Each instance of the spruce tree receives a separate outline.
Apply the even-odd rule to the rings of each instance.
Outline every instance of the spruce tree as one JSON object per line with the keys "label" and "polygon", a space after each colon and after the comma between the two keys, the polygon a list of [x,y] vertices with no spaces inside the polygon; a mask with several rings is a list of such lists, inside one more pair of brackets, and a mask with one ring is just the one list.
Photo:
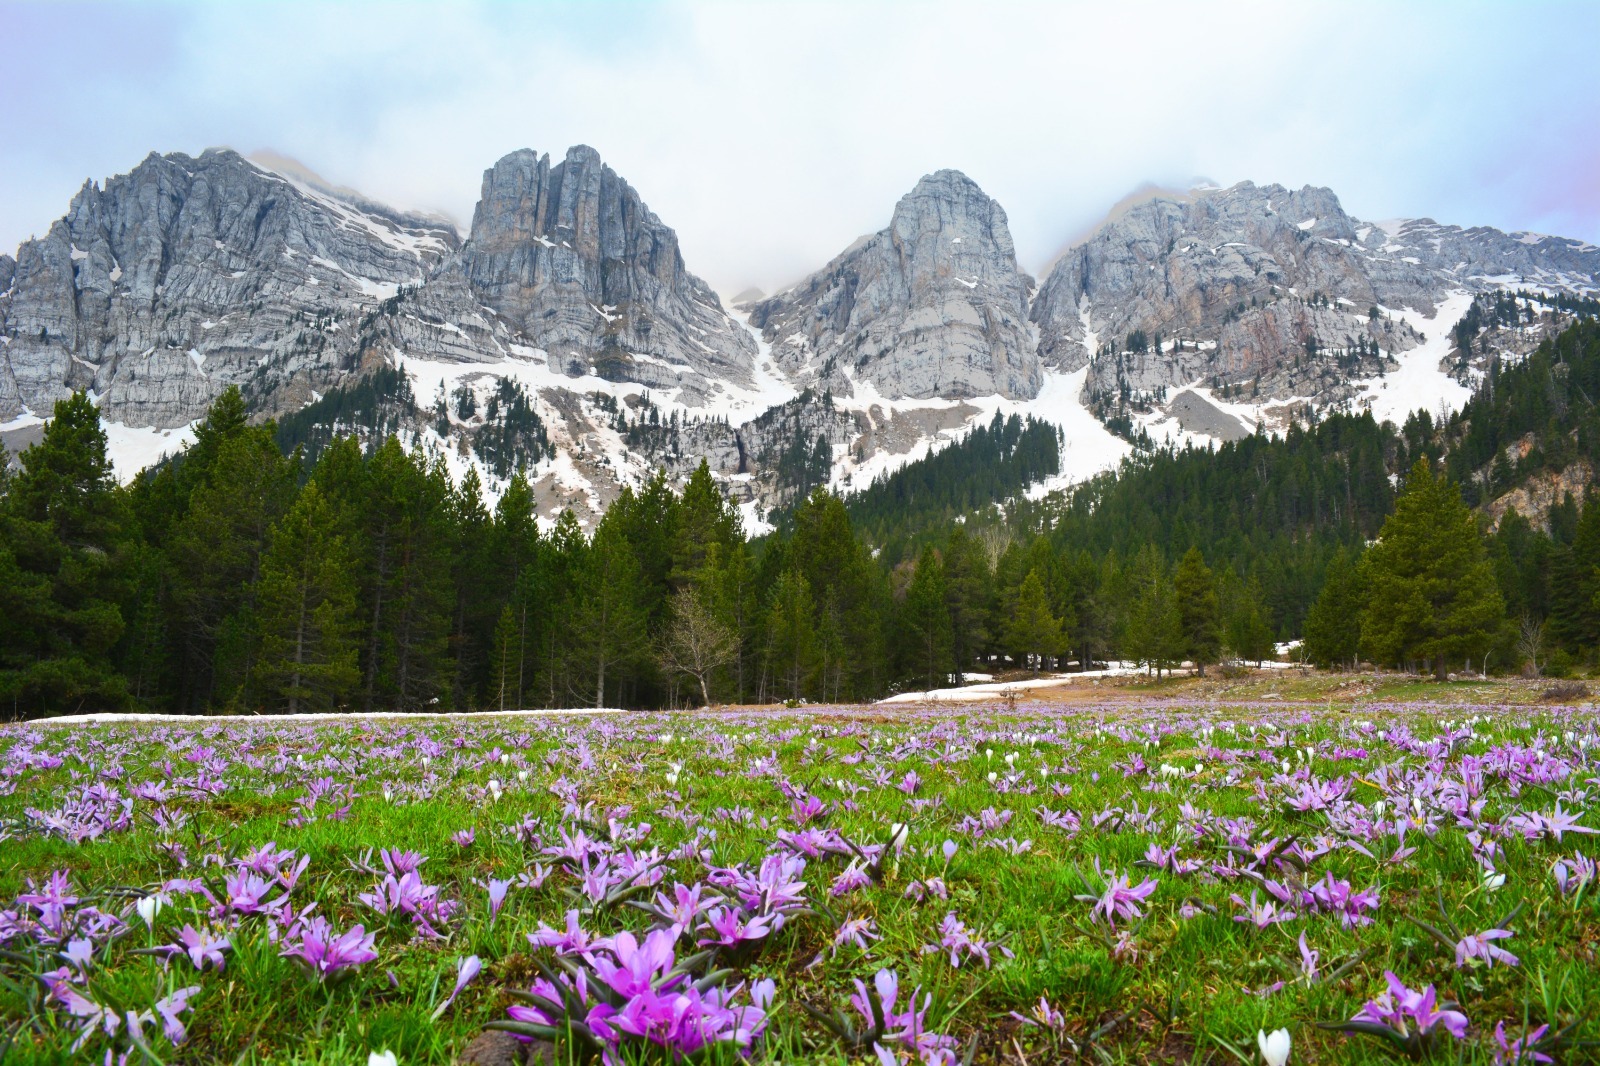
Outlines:
{"label": "spruce tree", "polygon": [[908,662],[926,690],[936,688],[951,671],[952,626],[947,604],[948,590],[944,563],[931,546],[923,550],[907,589],[902,611],[905,632],[908,638]]}
{"label": "spruce tree", "polygon": [[1183,638],[1184,654],[1195,663],[1198,675],[1203,676],[1205,665],[1216,661],[1220,651],[1221,639],[1217,588],[1212,571],[1206,566],[1198,548],[1191,546],[1179,562],[1174,574],[1173,581]]}
{"label": "spruce tree", "polygon": [[1418,460],[1377,542],[1365,554],[1361,569],[1367,595],[1361,623],[1361,646],[1377,661],[1395,664],[1430,661],[1437,677],[1443,679],[1451,666],[1482,657],[1499,636],[1504,622],[1503,603],[1473,514],[1466,506],[1455,483],[1434,475],[1425,460]]}
{"label": "spruce tree", "polygon": [[957,684],[962,684],[962,674],[971,667],[989,643],[993,605],[993,577],[988,558],[981,545],[967,533],[963,525],[958,525],[951,532],[946,541],[943,559],[946,573],[946,603],[951,625],[951,645]]}
{"label": "spruce tree", "polygon": [[489,699],[492,705],[498,710],[504,710],[513,705],[507,702],[515,698],[519,655],[520,631],[510,604],[503,606],[492,636],[490,683]]}
{"label": "spruce tree", "polygon": [[1038,669],[1045,669],[1046,659],[1060,654],[1064,641],[1059,618],[1051,611],[1044,584],[1037,570],[1030,570],[1020,585],[1014,610],[1006,629],[1005,641],[1020,665],[1035,663]]}
{"label": "spruce tree", "polygon": [[260,652],[256,667],[258,683],[269,703],[280,704],[290,713],[331,710],[350,696],[360,681],[357,640],[356,591],[351,556],[337,528],[333,507],[314,480],[305,487],[272,533],[261,564],[258,604]]}
{"label": "spruce tree", "polygon": [[41,440],[21,453],[21,471],[11,478],[0,513],[0,703],[16,718],[123,707],[128,697],[125,679],[116,671],[110,654],[124,630],[119,562],[123,552],[123,507],[106,452],[106,439],[97,408],[82,391],[56,403]]}
{"label": "spruce tree", "polygon": [[169,605],[182,666],[178,706],[193,712],[235,696],[252,673],[255,659],[254,612],[260,561],[272,527],[289,508],[296,491],[295,467],[278,449],[271,426],[251,427],[236,421],[226,395],[208,417],[207,448],[191,463],[185,455],[186,480],[192,485],[186,509],[167,539]]}
{"label": "spruce tree", "polygon": [[807,578],[795,568],[784,571],[775,584],[766,614],[766,643],[768,668],[777,687],[791,699],[799,699],[805,692],[808,679],[815,665],[817,652],[813,597]]}
{"label": "spruce tree", "polygon": [[1123,656],[1154,671],[1158,675],[1181,660],[1184,650],[1182,619],[1165,563],[1152,545],[1146,545],[1135,560],[1130,576],[1129,603],[1123,633]]}
{"label": "spruce tree", "polygon": [[1352,561],[1345,549],[1341,548],[1329,563],[1321,592],[1307,614],[1304,631],[1305,654],[1308,659],[1322,667],[1349,667],[1354,665],[1359,651],[1361,631],[1360,625],[1363,600],[1359,565]]}
{"label": "spruce tree", "polygon": [[1228,644],[1233,653],[1242,660],[1259,663],[1273,656],[1275,649],[1272,629],[1267,617],[1260,582],[1253,576],[1239,589],[1228,624]]}
{"label": "spruce tree", "polygon": [[587,671],[595,707],[604,707],[608,685],[616,692],[647,647],[646,614],[640,602],[641,568],[633,550],[608,512],[597,528],[578,579],[571,622],[577,641],[577,664],[586,669],[572,679],[580,686]]}

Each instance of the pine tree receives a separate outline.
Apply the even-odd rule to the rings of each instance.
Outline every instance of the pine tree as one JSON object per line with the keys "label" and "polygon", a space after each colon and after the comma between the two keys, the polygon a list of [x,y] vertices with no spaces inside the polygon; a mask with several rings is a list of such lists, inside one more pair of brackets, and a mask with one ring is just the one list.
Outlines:
{"label": "pine tree", "polygon": [[1349,555],[1342,547],[1329,563],[1321,593],[1307,614],[1304,631],[1305,654],[1309,660],[1325,668],[1354,666],[1359,651],[1361,631],[1360,624],[1363,598],[1359,565],[1351,560]]}
{"label": "pine tree", "polygon": [[113,480],[98,410],[81,391],[56,403],[41,440],[21,453],[21,471],[11,478],[0,511],[0,704],[17,717],[120,708],[128,699],[126,680],[116,671],[110,654],[124,630],[118,567],[123,551],[122,498]]}
{"label": "pine tree", "polygon": [[797,569],[788,569],[777,579],[766,614],[766,642],[768,667],[776,684],[788,693],[788,698],[797,700],[804,694],[806,682],[815,666],[817,654],[813,599],[809,583]]}
{"label": "pine tree", "polygon": [[493,551],[493,522],[482,500],[482,486],[475,468],[469,466],[463,479],[451,494],[449,522],[452,543],[454,606],[450,641],[454,656],[452,708],[460,710],[475,706],[479,698],[492,687],[496,706],[503,698],[498,671],[503,650],[496,639],[498,622],[502,620],[509,605],[502,605],[498,616],[495,609],[501,598],[495,577]]}
{"label": "pine tree", "polygon": [[1064,643],[1060,621],[1050,608],[1043,581],[1037,570],[1030,570],[1020,585],[1013,614],[1006,628],[1005,641],[1021,666],[1033,662],[1039,670],[1045,669],[1046,659],[1060,654]]}
{"label": "pine tree", "polygon": [[[492,536],[493,561],[498,567],[498,595],[505,598],[515,616],[517,627],[514,703],[523,707],[530,673],[529,658],[533,648],[541,646],[540,636],[554,639],[554,634],[539,633],[541,602],[533,593],[539,582],[531,574],[539,565],[540,537],[532,488],[520,470],[514,474],[496,506]],[[568,511],[562,516],[576,535],[575,519]]]}
{"label": "pine tree", "polygon": [[902,614],[908,639],[908,661],[926,689],[934,689],[951,671],[952,626],[947,604],[948,594],[945,566],[939,555],[930,547],[923,550],[906,591]]}
{"label": "pine tree", "polygon": [[986,649],[990,638],[993,575],[984,548],[959,525],[948,535],[943,556],[946,574],[946,603],[951,625],[951,645],[957,684],[962,684],[962,676]]}
{"label": "pine tree", "polygon": [[1182,619],[1165,563],[1152,545],[1146,545],[1134,562],[1130,580],[1130,597],[1123,637],[1123,653],[1125,657],[1154,671],[1157,675],[1179,662],[1185,649]]}
{"label": "pine tree", "polygon": [[[577,641],[577,662],[588,667],[595,707],[605,707],[608,678],[614,690],[620,686],[625,671],[634,666],[647,645],[646,615],[639,601],[641,573],[637,558],[608,512],[597,528],[578,579],[572,624]],[[581,683],[581,674],[573,678],[574,683]]]}
{"label": "pine tree", "polygon": [[270,426],[250,427],[236,420],[236,411],[225,394],[207,419],[206,448],[196,457],[185,456],[185,481],[192,486],[182,518],[173,525],[165,544],[169,568],[169,605],[182,666],[179,705],[193,712],[236,695],[252,673],[256,651],[253,616],[260,563],[272,527],[288,509],[296,492],[294,465],[279,451]]}
{"label": "pine tree", "polygon": [[742,539],[739,514],[718,488],[711,474],[708,462],[703,458],[684,485],[677,511],[679,519],[672,548],[671,582],[677,589],[698,581],[712,552],[719,551],[724,559],[737,539]]}
{"label": "pine tree", "polygon": [[1418,460],[1377,542],[1366,552],[1361,569],[1367,596],[1361,624],[1362,647],[1377,661],[1396,664],[1428,660],[1441,680],[1452,664],[1482,657],[1499,636],[1504,622],[1503,603],[1474,518],[1453,482],[1435,477],[1425,460]]}
{"label": "pine tree", "polygon": [[273,531],[261,565],[259,619],[260,655],[256,667],[258,682],[272,703],[282,703],[289,712],[330,710],[353,692],[360,680],[357,643],[356,594],[351,557],[337,529],[332,506],[314,480],[303,489],[289,510]]}
{"label": "pine tree", "polygon": [[1174,574],[1173,581],[1183,638],[1184,654],[1195,663],[1198,675],[1204,676],[1204,665],[1217,660],[1221,643],[1218,594],[1213,574],[1206,565],[1198,548],[1191,546],[1182,558]]}
{"label": "pine tree", "polygon": [[1232,652],[1241,660],[1259,663],[1273,656],[1275,649],[1272,630],[1265,611],[1260,583],[1253,577],[1240,588],[1228,621],[1228,644]]}
{"label": "pine tree", "polygon": [[490,687],[490,701],[499,710],[508,710],[508,700],[514,698],[518,669],[520,630],[510,604],[503,606],[492,636]]}

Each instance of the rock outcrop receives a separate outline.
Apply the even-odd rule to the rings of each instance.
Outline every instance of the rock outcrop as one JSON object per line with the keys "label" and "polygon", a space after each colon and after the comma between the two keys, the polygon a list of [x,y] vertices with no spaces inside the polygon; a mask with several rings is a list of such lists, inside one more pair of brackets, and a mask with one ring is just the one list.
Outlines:
{"label": "rock outcrop", "polygon": [[461,279],[473,302],[491,308],[519,341],[547,351],[551,367],[575,376],[591,373],[613,380],[638,382],[660,389],[681,388],[688,397],[703,401],[713,380],[749,385],[756,347],[749,333],[729,318],[709,286],[686,269],[676,237],[591,147],[576,146],[557,164],[527,149],[508,154],[485,173],[470,235],[460,253],[423,289]]}
{"label": "rock outcrop", "polygon": [[1382,371],[1393,357],[1422,343],[1419,331],[1375,309],[1409,309],[1430,317],[1449,293],[1525,285],[1575,292],[1595,291],[1600,274],[1600,247],[1562,239],[1440,225],[1428,219],[1376,224],[1350,217],[1330,190],[1308,186],[1297,191],[1245,182],[1227,189],[1157,196],[1134,205],[1056,261],[1032,306],[1031,317],[1039,330],[1039,355],[1046,364],[1068,371],[1093,363],[1085,389],[1096,397],[1138,402],[1194,382],[1265,396],[1333,403],[1349,396],[1352,384]]}
{"label": "rock outcrop", "polygon": [[947,169],[924,177],[896,206],[889,227],[852,245],[824,268],[784,292],[752,305],[750,320],[773,346],[773,358],[798,382],[843,396],[855,396],[855,382],[868,383],[886,398],[960,398],[998,394],[1012,400],[1037,395],[1042,379],[1026,309],[1033,281],[1018,268],[1004,210],[964,174]]}
{"label": "rock outcrop", "polygon": [[226,385],[239,384],[262,396],[284,381],[336,365],[360,316],[404,285],[419,284],[427,270],[457,248],[457,235],[445,222],[403,215],[375,216],[263,169],[229,150],[210,150],[198,157],[151,155],[129,174],[85,185],[46,236],[22,244],[0,302],[0,418],[13,417],[25,408],[46,414],[53,401],[78,388],[92,389],[108,418],[131,425],[169,427],[191,422]]}

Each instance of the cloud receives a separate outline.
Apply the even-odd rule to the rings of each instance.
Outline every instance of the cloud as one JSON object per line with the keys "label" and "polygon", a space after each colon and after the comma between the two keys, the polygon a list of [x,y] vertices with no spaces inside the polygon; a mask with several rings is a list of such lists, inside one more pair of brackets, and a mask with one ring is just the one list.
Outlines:
{"label": "cloud", "polygon": [[1006,207],[1023,265],[1038,271],[1062,245],[1140,183],[1184,184],[1192,178],[1329,185],[1361,216],[1417,215],[1600,239],[1600,211],[1588,125],[1600,110],[1600,74],[1584,52],[1600,34],[1600,6],[1538,7],[1455,4],[983,4],[968,3],[272,4],[0,8],[0,51],[21,99],[0,118],[9,166],[0,169],[0,248],[46,228],[84,178],[126,171],[148,151],[274,148],[377,198],[470,218],[482,171],[504,152],[526,146],[559,155],[570,143],[590,143],[680,235],[689,265],[723,290],[782,284],[823,263],[858,235],[884,226],[896,201],[922,174],[948,165],[965,170]]}

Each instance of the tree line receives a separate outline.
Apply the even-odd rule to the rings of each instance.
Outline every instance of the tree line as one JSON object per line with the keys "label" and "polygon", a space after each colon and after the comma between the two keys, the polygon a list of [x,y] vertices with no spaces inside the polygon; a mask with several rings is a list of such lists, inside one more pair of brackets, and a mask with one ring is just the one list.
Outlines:
{"label": "tree line", "polygon": [[[849,499],[815,488],[766,536],[750,537],[704,463],[679,487],[662,473],[617,497],[590,530],[569,513],[541,525],[535,489],[517,469],[492,505],[473,471],[454,481],[441,458],[403,447],[394,436],[328,436],[315,450],[281,447],[281,426],[251,423],[238,392],[225,392],[198,426],[193,446],[122,488],[113,480],[97,408],[82,393],[59,402],[43,436],[0,481],[0,711],[14,717],[131,707],[174,711],[451,710],[606,704],[639,707],[786,700],[854,701],[949,683],[971,672],[1088,667],[1118,658],[1159,669],[1270,656],[1274,641],[1305,635],[1308,656],[1329,666],[1364,661],[1448,672],[1471,667],[1562,672],[1592,661],[1600,644],[1600,511],[1583,492],[1565,495],[1538,526],[1509,511],[1494,524],[1470,505],[1495,496],[1501,457],[1518,473],[1546,475],[1591,455],[1600,382],[1600,325],[1576,325],[1517,366],[1495,369],[1460,415],[1438,426],[1418,415],[1401,430],[1350,414],[1213,448],[1143,451],[1111,473],[1041,502],[999,496],[1052,468],[1053,428],[1000,419],[926,462]],[[1002,470],[985,504],[982,470]]]}
{"label": "tree line", "polygon": [[[843,499],[819,487],[796,506],[779,533],[751,540],[704,463],[677,489],[661,474],[616,498],[589,532],[568,511],[542,528],[532,485],[518,471],[491,509],[475,473],[453,482],[441,457],[405,449],[393,435],[367,450],[351,435],[328,440],[313,462],[278,447],[273,424],[252,425],[237,390],[218,399],[185,452],[121,488],[113,478],[97,407],[82,393],[58,403],[42,437],[0,483],[0,703],[14,717],[133,707],[180,712],[473,709],[571,705],[678,706],[693,703],[871,699],[900,688],[945,685],[963,672],[1064,666],[1127,649],[1159,668],[1236,645],[1265,656],[1271,643],[1252,587],[1212,575],[1195,550],[1173,568],[1153,547],[1126,561],[1061,553],[1044,537],[973,537],[957,522],[913,558],[890,562],[862,536]],[[1024,436],[999,424],[1013,451]]]}

